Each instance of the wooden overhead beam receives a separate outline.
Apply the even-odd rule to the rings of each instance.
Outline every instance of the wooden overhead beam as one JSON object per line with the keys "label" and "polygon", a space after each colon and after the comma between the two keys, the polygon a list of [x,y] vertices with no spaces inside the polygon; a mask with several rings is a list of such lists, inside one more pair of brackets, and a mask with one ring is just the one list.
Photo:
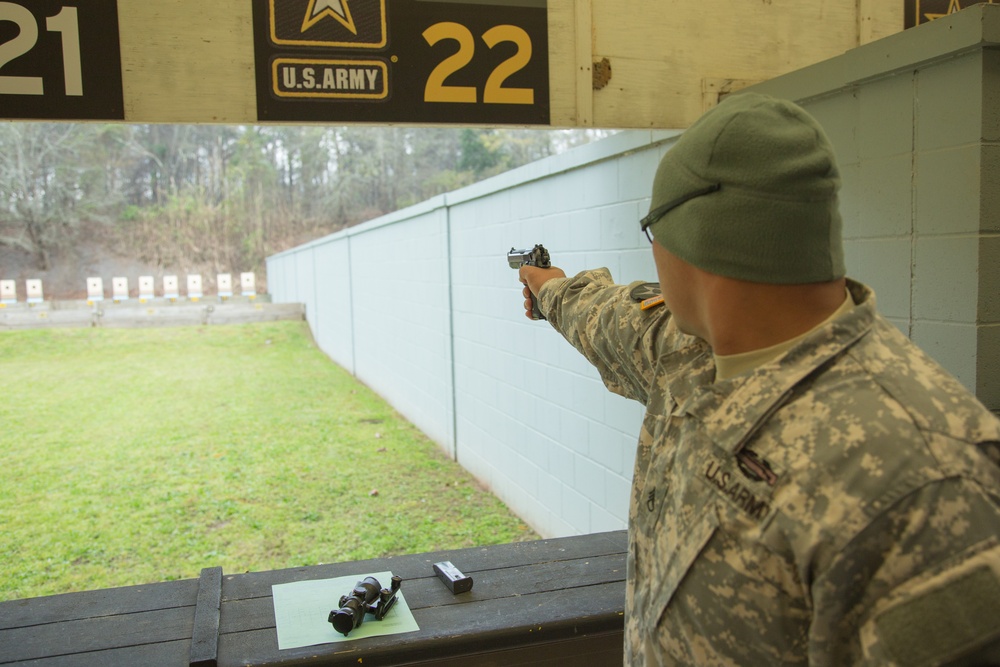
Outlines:
{"label": "wooden overhead beam", "polygon": [[[121,121],[140,123],[217,123],[236,124],[282,122],[515,125],[623,128],[683,128],[728,92],[831,58],[859,45],[903,30],[904,0],[746,0],[641,0],[278,0],[226,1],[182,0],[10,0],[0,5],[0,43],[18,39],[24,53],[0,66],[0,118],[84,119],[69,91],[73,77],[57,67],[72,48],[71,21],[65,13],[51,25],[64,6],[77,5],[84,91],[108,99],[114,97],[101,87],[114,85],[109,65],[94,71],[95,55],[120,50]],[[381,9],[387,14],[385,45],[364,48],[274,44],[273,34],[261,34],[268,11],[284,13],[283,35],[308,41],[352,25],[334,14],[350,13],[357,40],[365,41],[364,17]],[[488,47],[487,32],[494,26],[518,26],[522,18],[541,12],[543,22],[523,27],[534,49],[528,64],[511,59],[503,73],[497,70],[510,58],[527,55],[525,37],[509,30],[493,34],[494,45]],[[438,103],[421,99],[432,72],[441,78],[440,93],[458,98]],[[45,95],[10,94],[3,81],[20,85],[43,78]],[[38,33],[33,44],[14,28],[27,26],[30,10]],[[487,100],[488,79],[498,74],[500,102]],[[117,10],[117,31],[106,17],[90,18],[102,6]],[[23,112],[28,99],[47,108],[48,117]],[[424,28],[443,23],[433,45]],[[458,51],[470,61],[445,61]],[[258,87],[275,88],[259,98]],[[271,69],[267,86],[260,72]],[[353,99],[363,93],[380,99]],[[25,10],[12,17],[14,5]]]}

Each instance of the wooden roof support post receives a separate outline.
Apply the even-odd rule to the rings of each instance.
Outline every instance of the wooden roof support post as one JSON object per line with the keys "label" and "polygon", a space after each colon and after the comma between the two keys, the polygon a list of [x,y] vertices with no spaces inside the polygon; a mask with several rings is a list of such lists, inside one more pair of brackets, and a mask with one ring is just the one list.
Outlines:
{"label": "wooden roof support post", "polygon": [[216,667],[218,656],[218,646],[221,610],[223,571],[221,567],[212,567],[201,570],[194,620],[189,663],[191,667]]}

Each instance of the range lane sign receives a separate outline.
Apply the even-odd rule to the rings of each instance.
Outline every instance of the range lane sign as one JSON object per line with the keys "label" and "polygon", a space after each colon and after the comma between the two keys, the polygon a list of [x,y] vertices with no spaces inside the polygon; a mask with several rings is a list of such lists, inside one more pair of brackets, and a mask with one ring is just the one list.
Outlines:
{"label": "range lane sign", "polygon": [[263,121],[313,121],[508,124],[546,124],[550,123],[547,12],[546,0],[253,0],[258,120]]}
{"label": "range lane sign", "polygon": [[0,117],[22,119],[90,119],[123,120],[124,114],[117,0],[89,0],[83,2],[68,0],[0,0]]}

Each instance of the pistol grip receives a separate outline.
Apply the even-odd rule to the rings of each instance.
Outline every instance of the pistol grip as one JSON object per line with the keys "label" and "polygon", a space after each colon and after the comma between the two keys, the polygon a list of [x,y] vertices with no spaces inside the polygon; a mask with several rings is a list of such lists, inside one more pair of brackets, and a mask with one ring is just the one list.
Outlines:
{"label": "pistol grip", "polygon": [[541,312],[535,295],[531,293],[531,302],[532,306],[531,313],[531,319],[536,320],[544,320],[546,319]]}

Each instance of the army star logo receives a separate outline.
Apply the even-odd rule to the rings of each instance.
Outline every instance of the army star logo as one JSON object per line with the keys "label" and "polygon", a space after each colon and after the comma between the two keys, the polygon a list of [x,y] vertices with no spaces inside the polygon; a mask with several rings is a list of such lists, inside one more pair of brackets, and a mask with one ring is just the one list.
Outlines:
{"label": "army star logo", "polygon": [[346,48],[355,49],[381,49],[387,45],[387,23],[386,0],[258,0],[269,4],[270,40],[275,45]]}
{"label": "army star logo", "polygon": [[959,0],[950,0],[948,8],[945,13],[925,13],[926,18],[929,20],[934,20],[950,14],[956,13],[962,9]]}
{"label": "army star logo", "polygon": [[326,17],[333,17],[338,21],[355,36],[358,32],[348,5],[349,0],[311,0],[303,22],[301,32],[304,33],[310,28]]}

